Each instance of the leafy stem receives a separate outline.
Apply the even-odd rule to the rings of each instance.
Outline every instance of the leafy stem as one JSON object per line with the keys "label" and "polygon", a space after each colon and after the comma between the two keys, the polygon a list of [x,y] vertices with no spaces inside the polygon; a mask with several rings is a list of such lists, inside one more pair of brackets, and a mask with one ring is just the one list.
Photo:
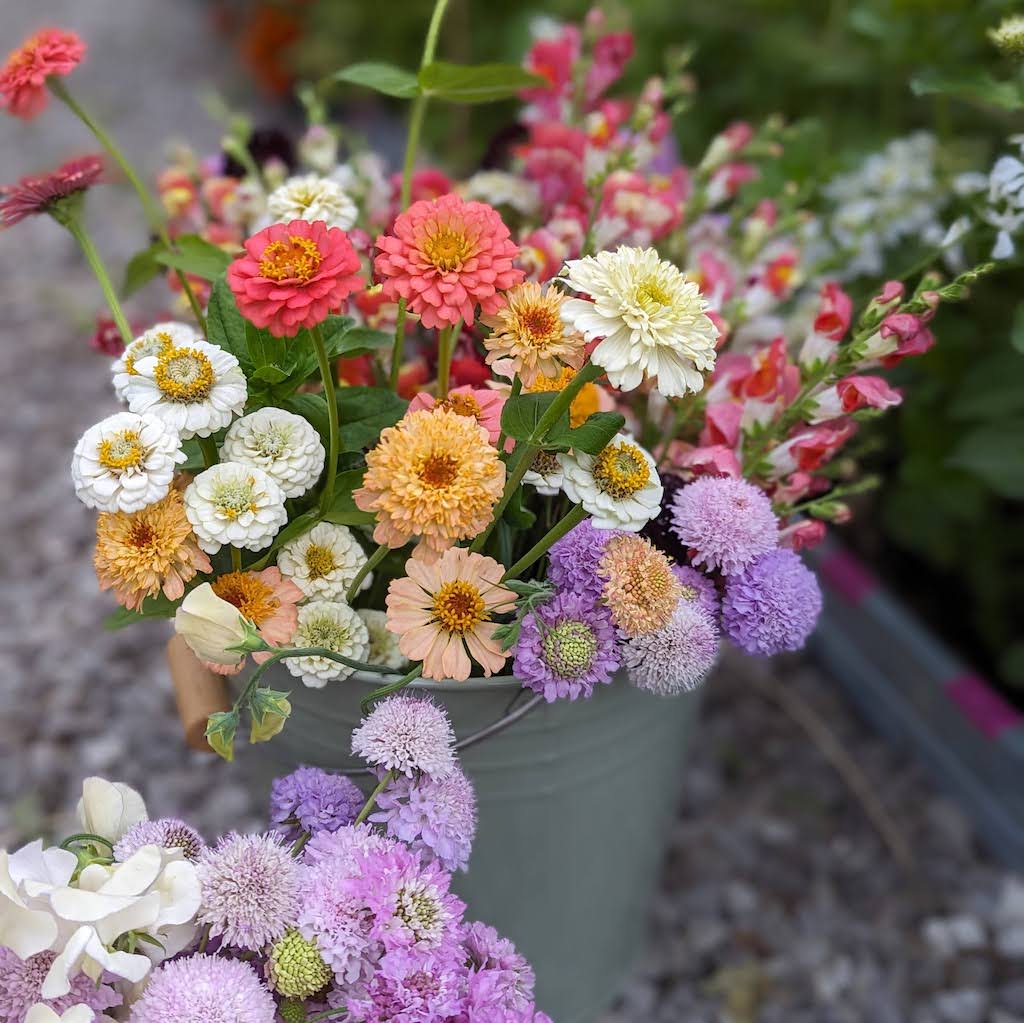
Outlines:
{"label": "leafy stem", "polygon": [[327,469],[320,501],[320,516],[326,515],[333,499],[340,442],[339,420],[334,379],[322,332],[319,326],[313,326],[309,331],[316,354],[327,408],[329,429],[327,460]]}

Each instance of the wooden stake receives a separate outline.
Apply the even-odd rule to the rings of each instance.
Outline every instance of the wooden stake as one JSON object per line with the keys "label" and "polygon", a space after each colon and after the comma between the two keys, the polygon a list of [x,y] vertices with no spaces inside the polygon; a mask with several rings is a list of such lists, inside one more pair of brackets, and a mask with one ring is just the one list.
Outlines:
{"label": "wooden stake", "polygon": [[232,704],[230,693],[226,677],[218,674],[203,665],[180,636],[176,635],[167,642],[166,653],[178,713],[181,721],[187,746],[192,749],[205,752],[213,752],[204,736],[209,715],[215,712],[229,710]]}

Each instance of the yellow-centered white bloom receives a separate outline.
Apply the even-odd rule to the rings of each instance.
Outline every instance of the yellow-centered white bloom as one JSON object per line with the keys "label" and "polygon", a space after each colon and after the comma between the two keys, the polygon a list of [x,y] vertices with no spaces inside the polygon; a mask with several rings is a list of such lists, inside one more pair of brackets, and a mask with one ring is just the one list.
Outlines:
{"label": "yellow-centered white bloom", "polygon": [[253,466],[230,462],[221,462],[201,472],[185,490],[184,501],[186,516],[193,527],[199,545],[207,554],[214,554],[225,544],[258,552],[267,547],[287,520],[284,495],[277,483],[263,470]]}
{"label": "yellow-centered white bloom", "polygon": [[236,666],[242,653],[238,648],[245,645],[253,631],[236,606],[216,595],[210,583],[203,583],[188,593],[176,611],[174,622],[175,631],[201,660],[211,663]]}
{"label": "yellow-centered white bloom", "polygon": [[282,409],[266,407],[235,421],[228,430],[221,447],[221,458],[226,461],[255,466],[263,470],[276,481],[288,499],[303,495],[318,479],[325,464],[325,450],[319,434],[305,418]]}
{"label": "yellow-centered white bloom", "polygon": [[[331,601],[315,600],[300,606],[298,612],[298,625],[290,645],[296,648],[322,647],[351,659],[366,662],[370,644],[367,626],[361,617],[347,604]],[[354,668],[321,656],[288,657],[284,662],[289,672],[310,688],[323,688],[329,681],[342,679],[352,675]]]}
{"label": "yellow-centered white bloom", "polygon": [[292,176],[270,194],[267,201],[267,210],[272,223],[288,222],[297,219],[326,222],[328,226],[349,230],[355,223],[359,212],[355,203],[336,181],[315,174]]}
{"label": "yellow-centered white bloom", "polygon": [[594,526],[601,529],[621,529],[637,532],[660,512],[663,490],[653,457],[624,434],[618,434],[596,457],[585,453],[559,453],[557,457],[563,472],[562,489],[573,502],[581,505],[591,515]]}
{"label": "yellow-centered white bloom", "polygon": [[241,414],[247,395],[246,381],[235,355],[198,338],[183,346],[163,347],[155,354],[137,361],[124,391],[130,411],[139,414],[149,412],[159,417],[185,440],[195,437],[207,437],[228,425],[234,417]]}
{"label": "yellow-centered white bloom", "polygon": [[193,327],[186,323],[175,321],[166,321],[154,325],[133,340],[112,364],[113,384],[118,397],[123,401],[127,401],[126,394],[127,386],[132,376],[136,375],[138,362],[147,357],[157,355],[160,351],[177,346],[187,346],[202,338]]}
{"label": "yellow-centered white bloom", "polygon": [[516,175],[501,170],[483,170],[474,174],[456,189],[464,199],[485,202],[495,207],[506,206],[525,216],[529,216],[537,211],[540,205],[539,192],[534,184]]}
{"label": "yellow-centered white bloom", "polygon": [[656,378],[658,391],[668,398],[702,390],[705,374],[714,369],[715,345],[719,332],[707,314],[708,305],[695,282],[687,278],[676,266],[662,259],[654,249],[622,247],[567,262],[566,284],[589,298],[568,299],[562,305],[562,317],[589,341],[601,339],[590,359],[604,370],[613,386],[622,390],[634,389],[646,378]]}
{"label": "yellow-centered white bloom", "polygon": [[[321,522],[307,532],[283,545],[277,555],[277,564],[283,576],[296,584],[307,597],[325,600],[344,600],[348,588],[367,561],[367,556],[350,530],[343,525]],[[373,579],[371,572],[365,579],[361,588],[367,587]]]}
{"label": "yellow-centered white bloom", "polygon": [[176,465],[186,460],[177,432],[160,418],[150,414],[139,415],[129,412],[120,412],[108,417],[85,432],[74,448],[71,470],[76,495],[86,505],[104,512],[135,512],[164,498],[172,485]]}
{"label": "yellow-centered white bloom", "polygon": [[369,650],[366,660],[370,663],[399,670],[404,669],[408,662],[399,649],[399,637],[388,630],[386,626],[387,618],[386,611],[368,608],[360,608],[357,613],[366,625],[369,639]]}
{"label": "yellow-centered white bloom", "polygon": [[539,493],[545,496],[553,496],[561,490],[563,483],[563,471],[562,466],[555,453],[547,451],[540,451],[535,457],[530,467],[523,476],[523,482],[536,488]]}

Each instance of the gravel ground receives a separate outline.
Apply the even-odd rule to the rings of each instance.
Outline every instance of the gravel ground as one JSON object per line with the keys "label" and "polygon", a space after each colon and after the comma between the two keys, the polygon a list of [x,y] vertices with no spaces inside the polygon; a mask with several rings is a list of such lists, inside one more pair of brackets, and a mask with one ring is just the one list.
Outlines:
{"label": "gravel ground", "polygon": [[[731,657],[711,684],[653,924],[651,954],[608,1023],[746,1021],[913,1023],[1024,1023],[1024,883],[1007,875],[979,851],[962,812],[938,795],[920,769],[865,730],[815,666],[799,659],[759,667]],[[0,297],[4,306],[0,363],[9,409],[0,426],[0,492],[7,512],[0,605],[0,646],[7,669],[0,682],[0,742],[5,753],[0,785],[0,845],[44,828],[64,829],[83,775],[100,772],[143,788],[154,813],[186,813],[210,833],[256,822],[260,812],[245,789],[245,754],[231,766],[183,750],[163,659],[164,628],[156,626],[112,634],[100,630],[110,602],[98,596],[90,562],[93,516],[73,499],[66,469],[73,443],[87,426],[114,409],[106,363],[85,344],[98,296],[69,239],[51,222],[26,223],[0,238]],[[230,95],[238,73],[209,40],[198,2],[46,0],[38,6],[0,0],[8,44],[42,21],[74,25],[87,36],[93,52],[73,81],[147,170],[159,167],[162,141],[177,131],[201,148],[214,146],[218,132],[201,111],[195,83],[214,84]],[[860,806],[801,729],[752,683],[765,679],[788,687],[815,708],[867,775],[914,850],[916,867],[900,868],[886,851]],[[7,180],[88,147],[88,140],[62,109],[31,125],[2,122],[0,180]],[[144,236],[130,196],[119,189],[101,189],[90,196],[90,222],[111,265],[119,265]]]}

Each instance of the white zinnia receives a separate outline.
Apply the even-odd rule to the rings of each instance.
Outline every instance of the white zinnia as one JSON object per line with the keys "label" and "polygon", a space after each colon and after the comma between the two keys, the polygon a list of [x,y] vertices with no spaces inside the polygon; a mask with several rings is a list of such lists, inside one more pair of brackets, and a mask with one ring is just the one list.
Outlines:
{"label": "white zinnia", "polygon": [[[331,601],[315,600],[299,607],[297,628],[291,643],[294,648],[322,647],[354,660],[366,661],[370,643],[367,627],[362,618],[347,604]],[[292,675],[301,679],[307,687],[322,688],[330,681],[342,679],[351,675],[355,669],[321,656],[288,657],[284,662]]]}
{"label": "white zinnia", "polygon": [[530,467],[523,476],[523,482],[536,488],[539,494],[546,496],[553,496],[561,490],[563,483],[563,472],[561,464],[553,452],[541,451],[534,459]]}
{"label": "white zinnia", "polygon": [[[344,600],[349,587],[368,559],[364,551],[347,526],[321,521],[307,532],[283,545],[277,555],[277,564],[283,576],[295,583],[307,597],[325,600]],[[372,573],[367,575],[361,588],[368,586],[372,580]]]}
{"label": "white zinnia", "polygon": [[367,627],[369,641],[368,662],[379,666],[400,669],[406,666],[407,660],[399,648],[399,637],[388,630],[386,626],[387,618],[386,612],[369,608],[363,608],[356,611]]}
{"label": "white zinnia", "polygon": [[557,454],[563,473],[562,489],[573,502],[581,505],[592,516],[592,524],[598,529],[622,529],[637,532],[660,512],[663,490],[653,457],[624,434],[618,434],[596,457],[582,452]]}
{"label": "white zinnia", "polygon": [[348,230],[355,224],[358,214],[357,206],[336,181],[315,174],[292,176],[270,194],[267,201],[267,210],[272,222],[280,223],[298,219],[309,221],[325,221],[328,226]]}
{"label": "white zinnia", "polygon": [[195,437],[207,437],[228,425],[235,416],[241,414],[247,395],[246,380],[234,355],[201,339],[195,339],[186,346],[167,347],[134,363],[135,373],[128,378],[125,394],[130,410],[138,414],[149,412],[159,417],[185,440]]}
{"label": "white zinnia", "polygon": [[123,401],[127,401],[126,390],[131,377],[137,374],[137,363],[145,358],[157,355],[163,349],[190,345],[201,338],[193,327],[185,323],[177,321],[166,321],[154,325],[132,341],[125,350],[112,364],[113,384],[118,397]]}
{"label": "white zinnia", "polygon": [[230,462],[221,462],[200,473],[186,489],[184,499],[186,515],[196,534],[200,547],[208,554],[216,553],[223,544],[255,551],[266,548],[287,520],[284,495],[277,483],[260,468]]}
{"label": "white zinnia", "polygon": [[276,481],[287,498],[294,498],[302,495],[317,481],[323,469],[326,455],[319,433],[306,419],[288,411],[266,406],[235,421],[228,430],[221,447],[221,458],[226,461],[255,466],[262,469]]}
{"label": "white zinnia", "polygon": [[85,505],[103,512],[135,512],[165,497],[172,484],[176,465],[186,460],[178,434],[161,419],[151,414],[139,415],[129,412],[120,412],[108,417],[87,430],[74,449],[71,471],[76,495]]}
{"label": "white zinnia", "polygon": [[483,170],[474,174],[457,189],[464,199],[485,202],[493,206],[506,206],[525,216],[529,216],[537,211],[540,205],[540,196],[535,185],[519,176],[498,170]]}
{"label": "white zinnia", "polygon": [[230,666],[237,665],[242,654],[238,648],[245,644],[249,631],[242,615],[234,605],[218,596],[209,583],[203,583],[189,592],[176,611],[174,622],[174,629],[199,659],[209,663]]}
{"label": "white zinnia", "polygon": [[613,386],[624,391],[634,389],[646,378],[656,377],[658,391],[668,398],[702,390],[705,373],[713,370],[718,330],[706,313],[708,306],[697,285],[672,264],[660,258],[656,250],[622,247],[613,252],[605,251],[567,263],[566,284],[591,298],[566,300],[562,306],[562,318],[591,341],[601,339],[591,356],[593,362],[605,370]]}

